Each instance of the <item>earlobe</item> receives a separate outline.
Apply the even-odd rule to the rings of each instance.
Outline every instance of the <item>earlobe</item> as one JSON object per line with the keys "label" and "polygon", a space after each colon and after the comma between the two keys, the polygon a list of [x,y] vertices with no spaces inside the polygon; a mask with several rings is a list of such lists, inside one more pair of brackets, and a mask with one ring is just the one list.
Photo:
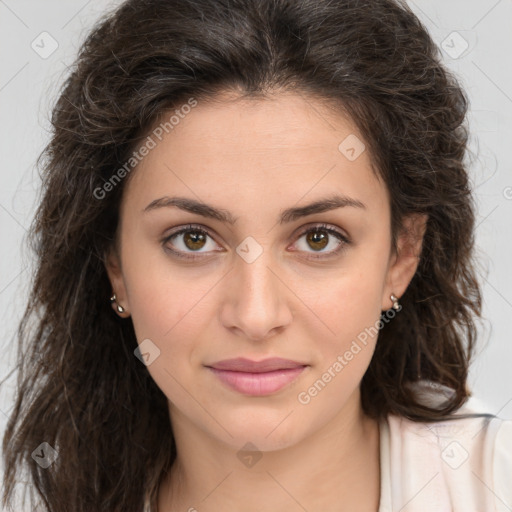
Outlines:
{"label": "earlobe", "polygon": [[392,256],[382,300],[382,310],[390,309],[393,303],[390,297],[392,293],[399,299],[405,292],[416,272],[420,259],[428,218],[428,214],[411,214],[404,219],[403,224],[403,228],[398,238],[398,252]]}
{"label": "earlobe", "polygon": [[104,261],[105,268],[112,287],[112,296],[108,299],[110,302],[114,311],[121,317],[125,317],[129,316],[125,285],[121,265],[119,256],[116,248],[112,246],[107,251],[105,254]]}

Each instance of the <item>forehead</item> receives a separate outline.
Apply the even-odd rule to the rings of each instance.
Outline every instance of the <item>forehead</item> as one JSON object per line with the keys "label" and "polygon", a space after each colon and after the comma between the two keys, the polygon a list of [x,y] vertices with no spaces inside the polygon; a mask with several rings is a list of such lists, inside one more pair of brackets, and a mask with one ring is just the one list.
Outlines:
{"label": "forehead", "polygon": [[[198,101],[195,107],[189,109],[180,116],[172,114],[181,110],[180,105],[172,111],[164,113],[155,125],[155,129],[160,129],[164,138],[172,131],[175,144],[184,145],[184,149],[200,149],[204,152],[209,150],[218,151],[220,143],[222,150],[236,153],[261,151],[279,153],[289,151],[288,159],[293,152],[310,151],[317,148],[338,150],[339,138],[349,134],[357,135],[361,140],[356,124],[340,110],[336,111],[317,99],[296,93],[277,93],[264,97],[242,97],[225,92],[208,99]],[[172,116],[173,126],[168,126]]]}
{"label": "forehead", "polygon": [[198,101],[194,107],[181,110],[179,106],[163,115],[147,135],[155,142],[154,146],[138,165],[127,191],[131,196],[136,189],[139,202],[154,200],[159,192],[175,196],[175,191],[185,192],[205,199],[210,198],[229,201],[235,193],[237,197],[251,196],[250,206],[256,195],[266,200],[296,202],[307,194],[309,200],[326,193],[339,192],[384,208],[388,200],[386,187],[375,177],[369,152],[355,123],[340,111],[333,111],[317,100],[300,94],[278,94],[265,98],[242,98],[226,94],[211,101]]}

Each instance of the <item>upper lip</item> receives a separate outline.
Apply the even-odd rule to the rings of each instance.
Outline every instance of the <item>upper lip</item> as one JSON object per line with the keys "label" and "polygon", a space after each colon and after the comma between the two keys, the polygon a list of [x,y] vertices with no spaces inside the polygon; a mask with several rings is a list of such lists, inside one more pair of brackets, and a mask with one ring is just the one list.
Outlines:
{"label": "upper lip", "polygon": [[270,358],[259,361],[256,361],[244,358],[237,358],[233,359],[228,359],[216,362],[208,366],[216,369],[234,371],[255,373],[259,373],[285,369],[289,369],[302,367],[307,365],[294,361],[281,358]]}

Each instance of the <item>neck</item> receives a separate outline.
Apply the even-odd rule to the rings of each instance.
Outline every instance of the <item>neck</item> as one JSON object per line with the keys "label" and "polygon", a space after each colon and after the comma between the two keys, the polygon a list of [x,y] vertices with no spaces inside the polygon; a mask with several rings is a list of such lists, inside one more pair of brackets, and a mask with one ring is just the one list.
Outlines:
{"label": "neck", "polygon": [[176,412],[171,415],[177,450],[177,458],[159,491],[158,512],[190,511],[211,512],[221,510],[231,511],[238,510],[275,512],[285,510],[299,512],[317,510],[328,512],[356,510],[363,512],[377,512],[380,498],[380,450],[378,422],[364,415],[360,407],[359,392],[355,397],[330,421],[319,430],[295,444],[283,449],[254,453],[255,459],[248,458],[246,464],[241,463],[239,449],[213,438]]}

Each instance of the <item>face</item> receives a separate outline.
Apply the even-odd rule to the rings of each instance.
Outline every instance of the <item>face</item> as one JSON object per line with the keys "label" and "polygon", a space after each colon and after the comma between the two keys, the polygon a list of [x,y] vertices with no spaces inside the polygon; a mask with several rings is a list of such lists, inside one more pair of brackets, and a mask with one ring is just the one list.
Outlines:
{"label": "face", "polygon": [[[168,399],[171,422],[185,424],[237,448],[250,441],[262,451],[287,447],[326,427],[333,420],[352,417],[360,408],[359,386],[374,351],[381,312],[392,307],[391,292],[400,298],[415,272],[421,241],[412,246],[404,236],[399,239],[400,252],[394,255],[391,246],[389,194],[385,185],[375,177],[362,137],[351,119],[324,107],[316,99],[283,93],[267,99],[240,99],[226,94],[214,102],[199,102],[166,133],[139,163],[125,188],[120,213],[119,250],[110,252],[107,270],[118,301],[132,319],[138,343],[149,356],[147,370]],[[258,362],[275,356],[292,362],[265,368],[258,376],[244,368],[212,369],[221,360],[243,358]],[[409,227],[422,231],[424,219],[410,219]],[[191,207],[196,202],[210,206]]]}

